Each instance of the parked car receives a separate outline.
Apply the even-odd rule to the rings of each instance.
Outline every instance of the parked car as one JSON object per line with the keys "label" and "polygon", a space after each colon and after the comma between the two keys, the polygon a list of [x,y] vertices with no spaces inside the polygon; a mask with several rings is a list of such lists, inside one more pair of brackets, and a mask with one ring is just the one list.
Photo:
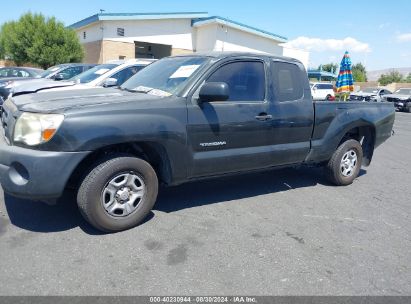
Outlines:
{"label": "parked car", "polygon": [[2,103],[2,98],[4,101],[8,97],[12,90],[12,89],[29,81],[32,82],[43,83],[47,80],[56,80],[58,81],[68,79],[73,77],[97,65],[94,64],[89,64],[72,63],[68,64],[62,64],[51,67],[39,75],[35,77],[26,77],[6,78],[0,79],[0,106]]}
{"label": "parked car", "polygon": [[36,77],[42,73],[44,72],[44,70],[36,68],[26,67],[2,67],[4,68],[0,68],[0,79],[3,78],[13,78],[17,77],[24,78],[30,77],[32,78]]}
{"label": "parked car", "polygon": [[68,64],[61,64],[51,67],[48,69],[39,77],[37,78],[52,79],[58,81],[70,79],[71,78],[86,71],[91,68],[96,66],[96,64],[71,63],[66,63]]}
{"label": "parked car", "polygon": [[335,95],[333,87],[333,84],[329,83],[310,83],[312,98],[313,96],[313,100],[329,100],[327,101],[335,100]]}
{"label": "parked car", "polygon": [[13,88],[12,93],[15,96],[27,93],[45,92],[55,90],[75,90],[84,89],[101,86],[102,87],[110,87],[122,85],[127,80],[143,68],[156,60],[150,59],[145,59],[143,60],[137,59],[123,61],[114,61],[110,63],[98,65],[70,79],[57,82],[52,80],[39,82],[28,82]]}
{"label": "parked car", "polygon": [[388,103],[357,103],[313,102],[306,72],[302,63],[294,59],[259,54],[224,53],[195,54],[165,58],[151,64],[132,77],[119,88],[93,88],[79,92],[74,90],[46,92],[9,97],[4,104],[2,118],[3,142],[0,146],[0,182],[4,191],[11,195],[39,200],[52,200],[60,196],[68,185],[77,190],[77,203],[82,214],[95,228],[109,232],[127,229],[142,222],[155,203],[159,184],[174,185],[205,178],[250,171],[301,165],[323,165],[327,178],[336,185],[349,185],[358,175],[361,167],[370,165],[374,149],[391,136],[395,113],[393,105]]}
{"label": "parked car", "polygon": [[398,88],[393,94],[389,94],[384,96],[384,101],[390,102],[394,103],[394,105],[397,111],[403,111],[411,113],[411,88]]}
{"label": "parked car", "polygon": [[391,94],[392,94],[392,92],[384,88],[373,87],[369,87],[354,93],[350,93],[350,100],[355,101],[366,101],[381,102],[384,95]]}

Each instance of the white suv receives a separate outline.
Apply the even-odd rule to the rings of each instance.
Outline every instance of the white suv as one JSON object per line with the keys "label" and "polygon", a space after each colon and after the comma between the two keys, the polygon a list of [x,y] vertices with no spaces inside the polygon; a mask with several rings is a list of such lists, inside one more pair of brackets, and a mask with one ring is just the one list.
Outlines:
{"label": "white suv", "polygon": [[310,83],[311,93],[314,101],[315,100],[334,100],[335,98],[335,94],[333,88],[333,84],[329,83]]}
{"label": "white suv", "polygon": [[105,64],[99,65],[89,70],[68,80],[73,82],[77,85],[75,85],[69,89],[77,89],[102,86],[104,87],[117,86],[121,85],[140,70],[154,61],[156,60],[151,59],[131,59],[126,61],[118,60],[114,61],[110,61]]}

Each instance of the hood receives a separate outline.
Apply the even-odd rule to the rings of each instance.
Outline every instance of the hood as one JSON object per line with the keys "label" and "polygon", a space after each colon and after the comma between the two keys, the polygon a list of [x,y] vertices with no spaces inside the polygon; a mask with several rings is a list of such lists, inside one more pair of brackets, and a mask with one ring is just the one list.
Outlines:
{"label": "hood", "polygon": [[394,98],[402,100],[406,100],[411,98],[411,95],[397,94],[388,94],[383,96],[385,97],[383,98]]}
{"label": "hood", "polygon": [[13,96],[12,100],[16,107],[21,111],[47,113],[54,112],[63,112],[74,108],[101,105],[106,104],[123,103],[133,101],[145,101],[162,99],[160,97],[142,93],[133,93],[117,89],[101,88],[91,88],[93,89],[77,90],[58,90],[51,92],[41,92],[37,94],[29,94],[17,96]]}
{"label": "hood", "polygon": [[11,91],[13,95],[14,96],[31,93],[35,93],[45,89],[48,89],[62,87],[71,86],[75,85],[75,82],[71,81],[54,81],[54,80],[39,78],[41,79],[33,79],[30,81],[17,81],[13,82],[12,89]]}
{"label": "hood", "polygon": [[37,79],[39,78],[29,77],[2,77],[1,79],[0,77],[0,82],[14,81],[27,80],[32,80]]}
{"label": "hood", "polygon": [[90,85],[87,83],[80,83],[78,84],[74,84],[67,86],[63,86],[48,88],[43,89],[39,92],[48,92],[66,90],[78,90],[94,88],[96,87],[100,88],[103,86],[94,86]]}
{"label": "hood", "polygon": [[372,96],[376,96],[379,94],[375,93],[359,92],[354,92],[356,93],[352,93],[349,95],[357,96],[368,97]]}

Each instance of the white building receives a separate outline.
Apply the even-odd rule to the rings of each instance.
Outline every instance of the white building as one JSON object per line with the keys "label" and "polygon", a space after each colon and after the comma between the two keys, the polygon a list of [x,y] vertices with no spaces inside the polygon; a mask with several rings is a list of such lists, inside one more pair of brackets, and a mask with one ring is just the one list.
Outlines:
{"label": "white building", "polygon": [[287,42],[287,38],[224,18],[216,16],[209,17],[207,13],[201,12],[191,13],[103,13],[94,15],[69,26],[75,29],[85,49],[86,55],[84,61],[88,63],[100,63],[116,59],[143,58],[161,58],[166,56],[196,52],[213,51],[235,51],[258,52],[291,57],[299,59],[304,65],[308,65],[309,53],[301,50],[287,48],[282,44]]}

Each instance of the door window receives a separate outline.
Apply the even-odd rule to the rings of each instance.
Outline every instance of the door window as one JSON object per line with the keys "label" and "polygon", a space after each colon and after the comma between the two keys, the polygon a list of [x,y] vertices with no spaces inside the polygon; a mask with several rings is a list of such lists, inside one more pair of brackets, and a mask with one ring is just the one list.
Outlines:
{"label": "door window", "polygon": [[12,74],[12,70],[7,68],[2,68],[4,69],[0,69],[0,76],[3,77],[8,77],[9,75],[11,76]]}
{"label": "door window", "polygon": [[29,73],[23,70],[14,70],[14,75],[17,77],[29,77],[30,75]]}
{"label": "door window", "polygon": [[30,76],[29,73],[23,70],[18,69],[6,68],[5,68],[0,70],[0,76],[3,77],[28,77]]}
{"label": "door window", "polygon": [[221,67],[210,76],[207,80],[207,82],[224,82],[228,84],[230,93],[228,101],[236,101],[249,102],[264,101],[265,95],[265,80],[264,63],[257,61],[243,61],[239,62],[235,62],[229,63]]}

